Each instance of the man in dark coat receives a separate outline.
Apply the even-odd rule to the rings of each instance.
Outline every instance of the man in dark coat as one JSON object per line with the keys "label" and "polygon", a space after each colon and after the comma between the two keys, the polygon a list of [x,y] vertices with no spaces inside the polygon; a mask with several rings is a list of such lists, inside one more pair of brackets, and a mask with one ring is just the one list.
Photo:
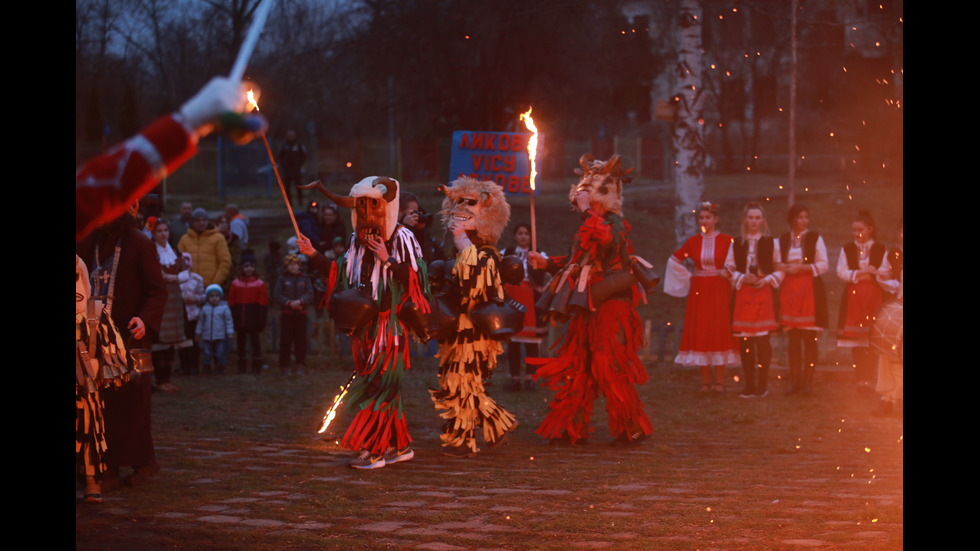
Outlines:
{"label": "man in dark coat", "polygon": [[308,156],[306,147],[297,141],[296,131],[289,130],[286,135],[286,139],[279,151],[278,162],[288,199],[292,203],[292,193],[296,191],[298,207],[303,203],[302,189],[295,186],[307,183],[302,181],[302,168]]}
{"label": "man in dark coat", "polygon": [[[94,284],[92,290],[92,297],[103,296],[112,319],[130,350],[150,347],[153,335],[159,330],[167,296],[167,291],[154,244],[136,227],[133,215],[128,212],[116,220],[98,228],[76,247],[77,254],[89,265]],[[103,490],[110,489],[118,480],[119,466],[131,466],[133,471],[123,482],[129,485],[138,485],[146,482],[160,470],[155,457],[151,428],[151,374],[131,371],[129,383],[107,389],[103,392],[107,450],[105,458],[108,470]]]}

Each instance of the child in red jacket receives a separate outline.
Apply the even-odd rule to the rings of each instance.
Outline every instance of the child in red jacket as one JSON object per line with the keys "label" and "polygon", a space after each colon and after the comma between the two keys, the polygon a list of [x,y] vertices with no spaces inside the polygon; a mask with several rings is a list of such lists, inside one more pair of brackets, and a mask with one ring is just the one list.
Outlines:
{"label": "child in red jacket", "polygon": [[246,344],[251,341],[252,357],[251,370],[253,374],[260,374],[263,367],[260,334],[265,328],[268,310],[268,290],[266,284],[258,277],[256,269],[256,258],[250,249],[242,253],[240,274],[231,284],[227,302],[231,310],[237,335],[238,373],[246,373]]}

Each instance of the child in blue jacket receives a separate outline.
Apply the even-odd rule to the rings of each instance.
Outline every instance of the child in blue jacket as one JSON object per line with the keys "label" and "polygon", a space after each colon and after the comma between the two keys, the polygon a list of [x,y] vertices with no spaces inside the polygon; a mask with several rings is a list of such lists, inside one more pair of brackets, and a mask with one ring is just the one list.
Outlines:
{"label": "child in blue jacket", "polygon": [[201,308],[200,315],[196,329],[196,341],[201,345],[202,353],[203,374],[211,374],[212,357],[216,365],[217,374],[224,374],[226,366],[227,350],[227,343],[234,334],[234,325],[231,311],[226,302],[222,301],[223,295],[222,288],[216,284],[210,284],[206,290],[207,301]]}

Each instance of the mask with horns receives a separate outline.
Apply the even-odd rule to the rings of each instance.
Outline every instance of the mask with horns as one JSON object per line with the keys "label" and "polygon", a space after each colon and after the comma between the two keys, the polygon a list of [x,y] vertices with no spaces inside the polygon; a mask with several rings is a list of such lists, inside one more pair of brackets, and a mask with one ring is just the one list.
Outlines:
{"label": "mask with horns", "polygon": [[619,154],[614,155],[607,161],[598,161],[590,154],[585,154],[580,159],[580,167],[573,171],[580,176],[579,182],[571,187],[569,195],[570,202],[575,206],[578,193],[583,190],[589,193],[591,202],[597,203],[610,211],[622,216],[622,184],[631,182],[633,178],[629,174],[633,169],[623,171],[621,167],[621,158]]}
{"label": "mask with horns", "polygon": [[387,241],[391,238],[397,226],[399,195],[397,180],[387,177],[372,176],[363,179],[352,187],[348,196],[340,196],[329,191],[319,181],[301,187],[305,189],[316,187],[339,206],[351,209],[352,222],[358,243],[365,246],[370,238],[378,236]]}

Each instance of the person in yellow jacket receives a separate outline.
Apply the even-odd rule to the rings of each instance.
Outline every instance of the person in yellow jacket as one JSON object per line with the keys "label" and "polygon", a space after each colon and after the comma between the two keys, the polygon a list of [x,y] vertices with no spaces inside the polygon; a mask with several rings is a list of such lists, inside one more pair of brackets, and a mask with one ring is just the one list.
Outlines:
{"label": "person in yellow jacket", "polygon": [[177,246],[181,253],[188,252],[192,257],[192,271],[202,276],[205,288],[212,284],[223,285],[228,278],[232,264],[231,255],[225,238],[217,229],[215,225],[209,223],[207,212],[199,207],[192,212],[191,225]]}

